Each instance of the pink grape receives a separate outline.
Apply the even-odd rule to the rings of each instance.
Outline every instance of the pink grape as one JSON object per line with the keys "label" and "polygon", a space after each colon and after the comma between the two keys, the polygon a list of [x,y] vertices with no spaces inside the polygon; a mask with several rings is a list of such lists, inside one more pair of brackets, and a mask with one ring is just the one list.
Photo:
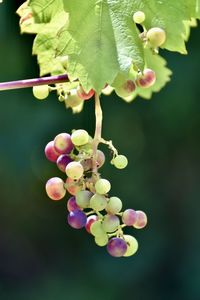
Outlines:
{"label": "pink grape", "polygon": [[78,96],[84,100],[86,100],[90,99],[94,94],[95,92],[92,88],[87,94],[82,87],[83,86],[80,86],[77,88],[77,92]]}
{"label": "pink grape", "polygon": [[72,198],[71,196],[67,202],[67,208],[69,212],[74,211],[78,209],[79,209],[81,208],[77,205],[76,201],[76,198],[73,196]]}
{"label": "pink grape", "polygon": [[56,151],[61,154],[69,154],[72,150],[74,148],[73,144],[71,140],[71,136],[67,133],[61,133],[56,136],[54,140],[54,146]]}
{"label": "pink grape", "polygon": [[104,153],[100,150],[97,150],[97,167],[100,168],[102,167],[105,162],[105,157]]}
{"label": "pink grape", "polygon": [[80,210],[76,209],[78,210],[72,211],[68,214],[67,220],[69,225],[74,228],[76,229],[80,229],[84,227],[85,227],[87,219],[87,217],[85,213],[81,210]]}
{"label": "pink grape", "polygon": [[137,85],[142,88],[148,88],[154,85],[156,81],[156,75],[154,71],[150,69],[145,69],[142,75],[139,75],[138,79],[136,81]]}
{"label": "pink grape", "polygon": [[46,191],[48,196],[53,200],[60,200],[65,196],[66,192],[65,187],[64,189],[64,184],[63,180],[57,177],[56,177],[49,179],[46,184]]}
{"label": "pink grape", "polygon": [[110,255],[116,257],[121,257],[126,253],[127,249],[127,245],[125,241],[126,240],[124,240],[120,238],[115,237],[115,238],[110,239],[107,245],[107,250]]}
{"label": "pink grape", "polygon": [[91,233],[90,230],[91,225],[96,221],[98,220],[98,216],[96,215],[90,215],[87,219],[87,221],[85,227],[87,232],[90,233]]}
{"label": "pink grape", "polygon": [[52,162],[56,162],[58,157],[59,157],[60,154],[57,152],[54,146],[54,141],[51,141],[46,145],[45,150],[45,155],[48,160]]}
{"label": "pink grape", "polygon": [[80,181],[76,180],[74,180],[68,177],[66,180],[66,188],[69,193],[74,196],[76,195],[79,190],[80,192],[83,188],[83,184]]}
{"label": "pink grape", "polygon": [[59,156],[56,162],[57,163],[57,167],[60,168],[58,169],[65,173],[66,166],[71,162],[72,162],[72,160],[67,154],[63,154]]}
{"label": "pink grape", "polygon": [[124,211],[122,216],[122,220],[124,223],[125,224],[128,226],[130,226],[134,225],[137,219],[137,214],[135,210],[131,209],[128,209]]}
{"label": "pink grape", "polygon": [[137,212],[136,210],[136,221],[133,225],[135,228],[140,229],[144,228],[147,224],[147,218],[146,214],[142,211],[138,210]]}

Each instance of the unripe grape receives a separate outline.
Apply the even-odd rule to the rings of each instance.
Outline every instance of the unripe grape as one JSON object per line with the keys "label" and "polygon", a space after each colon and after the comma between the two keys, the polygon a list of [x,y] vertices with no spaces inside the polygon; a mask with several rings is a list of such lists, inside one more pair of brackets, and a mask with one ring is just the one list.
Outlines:
{"label": "unripe grape", "polygon": [[56,162],[60,154],[56,151],[54,145],[54,141],[51,141],[46,145],[45,150],[45,155],[48,160],[52,162]]}
{"label": "unripe grape", "polygon": [[65,103],[67,107],[69,107],[73,108],[79,106],[83,101],[84,100],[80,98],[77,93],[76,89],[72,89],[74,90],[71,90],[69,96],[68,94],[65,100]]}
{"label": "unripe grape", "polygon": [[122,216],[122,220],[127,226],[131,226],[135,224],[137,219],[137,214],[135,210],[131,209],[128,209],[124,211]]}
{"label": "unripe grape", "polygon": [[57,164],[57,168],[58,166],[59,170],[65,173],[66,167],[71,161],[72,163],[72,159],[66,154],[62,154],[64,155],[60,155],[57,160],[56,162]]}
{"label": "unripe grape", "polygon": [[87,221],[85,227],[87,232],[90,233],[91,233],[90,230],[91,226],[94,222],[98,220],[98,216],[96,215],[90,215],[87,219]]}
{"label": "unripe grape", "polygon": [[95,186],[96,192],[101,195],[106,194],[110,191],[111,187],[111,185],[109,181],[105,179],[100,179],[96,182]]}
{"label": "unripe grape", "polygon": [[120,97],[124,98],[129,96],[135,91],[136,87],[135,83],[131,80],[128,80],[125,82],[120,86],[115,89],[116,94]]}
{"label": "unripe grape", "polygon": [[85,227],[86,221],[87,221],[87,217],[85,213],[83,211],[79,210],[74,210],[76,211],[71,211],[68,215],[68,216],[67,220],[69,225],[74,228],[76,229],[80,229],[84,227]]}
{"label": "unripe grape", "polygon": [[75,146],[81,146],[87,144],[89,140],[89,135],[86,130],[78,129],[80,130],[75,130],[72,134],[71,136],[72,142]]}
{"label": "unripe grape", "polygon": [[71,195],[75,196],[78,192],[79,191],[83,190],[83,185],[80,181],[74,180],[68,177],[66,180],[66,184],[65,185],[67,190]]}
{"label": "unripe grape", "polygon": [[150,69],[145,69],[143,73],[144,74],[139,75],[137,80],[136,81],[137,85],[142,88],[148,88],[154,85],[156,81],[156,75],[154,71]]}
{"label": "unripe grape", "polygon": [[159,47],[165,43],[166,39],[166,34],[164,30],[158,27],[154,27],[149,30],[148,31],[146,35],[147,38],[150,44],[153,48],[155,48]]}
{"label": "unripe grape", "polygon": [[134,228],[139,229],[140,229],[144,228],[147,224],[147,218],[146,214],[142,211],[138,211],[140,210],[136,211],[136,222],[133,224]]}
{"label": "unripe grape", "polygon": [[106,233],[105,232],[103,229],[102,224],[100,220],[98,220],[96,221],[91,224],[90,231],[92,235],[96,236],[100,236]]}
{"label": "unripe grape", "polygon": [[76,201],[76,198],[73,196],[72,198],[71,196],[67,202],[67,208],[69,212],[74,211],[78,209],[79,209],[81,208],[77,205]]}
{"label": "unripe grape", "polygon": [[82,190],[84,191],[79,191],[76,195],[76,202],[81,208],[85,208],[89,207],[90,202],[90,198],[94,195],[89,191],[87,190]]}
{"label": "unripe grape", "polygon": [[117,168],[120,169],[124,169],[128,164],[128,158],[127,160],[126,156],[122,155],[117,155],[112,161],[113,165]]}
{"label": "unripe grape", "polygon": [[126,257],[132,256],[133,255],[137,252],[138,248],[138,243],[137,241],[133,236],[129,235],[124,235],[125,242],[127,243],[127,250],[123,256]]}
{"label": "unripe grape", "polygon": [[115,237],[115,238],[110,239],[107,245],[107,250],[110,255],[116,257],[120,257],[124,256],[125,252],[126,254],[127,249],[127,245],[125,241],[123,239]]}
{"label": "unripe grape", "polygon": [[74,147],[71,140],[71,136],[67,133],[61,133],[57,135],[54,140],[54,146],[56,151],[61,154],[69,154],[72,150]]}
{"label": "unripe grape", "polygon": [[106,205],[107,205],[107,201],[105,197],[102,195],[95,194],[91,197],[90,202],[90,207],[96,211],[103,211],[101,210],[105,209]]}
{"label": "unripe grape", "polygon": [[103,227],[103,229],[107,232],[112,232],[116,231],[119,225],[120,225],[120,221],[118,217],[116,215],[112,215],[108,214],[104,216],[104,219],[102,223]]}
{"label": "unripe grape", "polygon": [[98,246],[102,247],[106,245],[107,245],[108,241],[108,236],[105,232],[104,234],[97,236],[95,236],[95,242]]}
{"label": "unripe grape", "polygon": [[79,85],[77,89],[77,92],[78,96],[84,100],[86,100],[90,99],[94,94],[95,92],[92,88],[87,94],[82,87],[82,86]]}
{"label": "unripe grape", "polygon": [[136,24],[140,24],[144,22],[145,20],[145,16],[144,12],[140,11],[136,11],[138,12],[135,12],[133,16],[133,20]]}
{"label": "unripe grape", "polygon": [[66,192],[65,187],[64,189],[64,184],[63,180],[57,177],[56,177],[49,179],[46,184],[46,191],[48,196],[53,200],[60,200],[65,196]]}
{"label": "unripe grape", "polygon": [[71,162],[67,165],[66,170],[66,172],[67,176],[71,178],[72,179],[76,180],[81,178],[83,174],[84,170],[82,165],[78,162]]}
{"label": "unripe grape", "polygon": [[111,197],[108,202],[106,208],[105,208],[107,212],[111,214],[115,214],[120,212],[122,208],[122,201],[117,197]]}
{"label": "unripe grape", "polygon": [[33,94],[38,100],[42,100],[48,97],[49,93],[49,86],[47,85],[42,85],[38,86],[34,86],[33,89]]}

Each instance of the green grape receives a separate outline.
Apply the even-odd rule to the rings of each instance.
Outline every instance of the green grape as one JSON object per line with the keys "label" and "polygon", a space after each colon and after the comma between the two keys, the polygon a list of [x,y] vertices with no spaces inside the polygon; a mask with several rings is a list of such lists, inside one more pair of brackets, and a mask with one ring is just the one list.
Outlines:
{"label": "green grape", "polygon": [[102,233],[101,235],[95,236],[95,242],[97,245],[103,247],[101,246],[106,246],[108,242],[108,237],[106,233]]}
{"label": "green grape", "polygon": [[112,162],[116,168],[120,169],[124,169],[127,165],[128,164],[128,160],[127,160],[126,156],[122,155],[117,155],[112,161]]}
{"label": "green grape", "polygon": [[84,170],[82,165],[78,162],[73,162],[75,161],[71,162],[67,165],[66,169],[66,173],[69,178],[70,176],[70,178],[75,180],[76,178],[76,180],[81,178],[83,174]]}
{"label": "green grape", "polygon": [[33,89],[33,94],[38,100],[42,100],[48,97],[49,93],[49,86],[47,85],[42,85],[38,86],[34,86]]}
{"label": "green grape", "polygon": [[166,34],[164,30],[158,27],[153,27],[155,28],[151,28],[147,33],[146,36],[151,46],[155,48],[159,47],[165,43],[166,39]]}
{"label": "green grape", "polygon": [[111,185],[109,181],[105,179],[100,179],[96,182],[95,186],[96,192],[101,195],[106,194],[110,191],[111,187]]}
{"label": "green grape", "polygon": [[108,202],[106,208],[105,208],[107,212],[111,214],[115,214],[120,212],[122,208],[122,201],[117,197],[111,197]]}
{"label": "green grape", "polygon": [[90,228],[90,231],[92,235],[97,236],[101,236],[105,234],[105,231],[103,229],[102,224],[100,220],[93,222]]}
{"label": "green grape", "polygon": [[77,94],[76,89],[72,89],[70,92],[69,96],[68,94],[65,100],[66,107],[70,107],[73,108],[79,106],[83,101]]}
{"label": "green grape", "polygon": [[103,229],[107,232],[112,232],[116,231],[119,225],[120,225],[120,221],[118,217],[116,215],[112,215],[108,214],[104,216],[104,219],[102,223],[103,227]]}
{"label": "green grape", "polygon": [[138,24],[140,24],[144,22],[145,20],[145,16],[144,12],[140,11],[138,11],[134,13],[133,17],[133,21]]}
{"label": "green grape", "polygon": [[80,130],[76,130],[72,133],[71,137],[72,143],[76,146],[82,146],[88,143],[89,139],[89,135],[86,130],[78,129]]}
{"label": "green grape", "polygon": [[104,209],[105,209],[105,208],[107,204],[107,199],[102,195],[95,194],[91,197],[90,202],[90,207],[96,211],[100,211]]}
{"label": "green grape", "polygon": [[123,256],[126,257],[134,255],[136,253],[138,249],[138,243],[137,241],[133,236],[129,235],[124,235],[124,238],[127,244],[127,250]]}
{"label": "green grape", "polygon": [[90,202],[90,198],[91,198],[93,194],[89,191],[87,190],[83,190],[85,191],[79,191],[76,195],[76,202],[81,208],[85,208],[89,207]]}

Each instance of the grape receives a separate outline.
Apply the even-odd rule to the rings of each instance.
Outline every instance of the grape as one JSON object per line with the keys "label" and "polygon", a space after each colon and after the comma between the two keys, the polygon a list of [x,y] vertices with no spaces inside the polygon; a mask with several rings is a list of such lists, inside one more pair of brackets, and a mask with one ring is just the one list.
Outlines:
{"label": "grape", "polygon": [[97,245],[102,247],[103,246],[107,245],[108,241],[108,235],[106,233],[96,236],[95,237],[95,242]]}
{"label": "grape", "polygon": [[57,152],[61,154],[69,154],[72,150],[74,146],[73,145],[71,140],[71,136],[67,133],[62,133],[60,134],[59,134],[55,137],[54,142],[54,146]]}
{"label": "grape", "polygon": [[111,214],[115,214],[120,212],[122,208],[122,201],[117,197],[111,197],[108,202],[106,208],[105,208],[107,212]]}
{"label": "grape", "polygon": [[60,154],[55,150],[54,145],[54,141],[51,141],[46,145],[45,150],[45,155],[48,160],[52,162],[56,162],[58,157],[59,157]]}
{"label": "grape", "polygon": [[137,214],[135,210],[131,209],[128,209],[124,211],[122,217],[122,219],[123,223],[127,225],[127,226],[131,226],[135,224],[137,218]]}
{"label": "grape", "polygon": [[90,215],[87,219],[87,221],[85,227],[87,232],[90,233],[91,233],[90,230],[91,226],[94,222],[98,220],[98,216],[96,215]]}
{"label": "grape", "polygon": [[86,224],[87,219],[86,215],[83,211],[76,209],[78,210],[72,211],[68,214],[67,220],[69,225],[74,228],[76,229],[80,229],[83,228]]}
{"label": "grape", "polygon": [[115,238],[110,239],[107,245],[107,250],[110,255],[116,257],[121,257],[126,253],[127,249],[127,245],[125,241],[123,239],[115,237]]}
{"label": "grape", "polygon": [[145,20],[145,16],[144,12],[140,11],[138,11],[134,13],[133,17],[133,21],[138,24],[140,24],[144,22]]}
{"label": "grape", "polygon": [[76,180],[81,178],[83,174],[84,170],[82,165],[78,162],[71,162],[67,165],[66,170],[66,172],[67,176],[71,178],[72,179]]}
{"label": "grape", "polygon": [[72,89],[74,90],[71,90],[69,96],[68,94],[65,100],[65,103],[67,107],[73,108],[78,106],[82,104],[83,103],[83,99],[80,98],[77,94],[77,93],[76,89]]}
{"label": "grape", "polygon": [[136,211],[136,221],[133,225],[136,229],[140,229],[144,228],[147,224],[147,218],[146,214],[142,211],[138,211],[140,210]]}
{"label": "grape", "polygon": [[83,90],[82,86],[80,86],[77,88],[77,92],[78,96],[84,100],[87,100],[94,96],[95,91],[92,89],[87,93]]}
{"label": "grape", "polygon": [[156,48],[159,47],[165,43],[166,39],[166,34],[164,30],[160,28],[156,27],[154,27],[149,30],[148,31],[146,35],[147,38],[152,47]]}
{"label": "grape", "polygon": [[78,205],[82,208],[86,208],[89,207],[90,202],[90,198],[91,198],[93,194],[90,191],[86,190],[84,191],[79,191],[76,195],[76,201]]}
{"label": "grape", "polygon": [[35,97],[36,98],[40,100],[42,100],[48,97],[49,93],[49,86],[47,85],[42,85],[38,86],[34,86],[33,89],[33,94]]}
{"label": "grape", "polygon": [[111,185],[109,181],[105,179],[100,179],[96,182],[95,186],[96,192],[99,194],[105,194],[109,192],[111,188]]}
{"label": "grape", "polygon": [[85,159],[81,161],[81,165],[83,166],[84,171],[88,171],[92,169],[92,163],[93,165],[92,160],[93,159]]}
{"label": "grape", "polygon": [[90,231],[92,235],[96,236],[100,236],[104,234],[105,234],[105,232],[102,226],[102,224],[100,220],[96,220],[98,221],[93,222],[90,227]]}
{"label": "grape", "polygon": [[81,146],[87,144],[89,140],[89,136],[87,132],[87,131],[80,129],[75,131],[74,131],[71,136],[72,142],[75,146]]}
{"label": "grape", "polygon": [[150,69],[145,69],[143,73],[143,75],[139,75],[138,79],[136,81],[137,85],[142,88],[148,88],[154,85],[156,81],[156,75],[154,71]]}
{"label": "grape", "polygon": [[56,164],[57,162],[57,166],[59,169],[60,170],[65,173],[66,166],[71,162],[72,162],[72,159],[66,154],[62,154],[64,155],[60,155],[58,158]]}
{"label": "grape", "polygon": [[120,86],[115,89],[116,94],[120,97],[125,98],[129,96],[135,91],[136,87],[135,83],[131,80],[128,80]]}
{"label": "grape", "polygon": [[126,156],[122,155],[117,155],[112,161],[112,162],[116,168],[120,169],[124,169],[127,165],[128,164],[128,160],[127,160]]}
{"label": "grape", "polygon": [[100,150],[97,150],[97,167],[100,168],[102,167],[105,162],[105,157],[104,153]]}
{"label": "grape", "polygon": [[79,209],[81,208],[77,205],[76,200],[76,198],[75,197],[71,197],[67,202],[67,208],[69,212],[74,211],[78,209]]}
{"label": "grape", "polygon": [[138,248],[138,243],[137,241],[133,236],[129,235],[124,235],[124,238],[127,244],[127,250],[123,256],[126,257],[131,256],[137,252]]}
{"label": "grape", "polygon": [[114,215],[113,215],[108,214],[104,216],[104,219],[102,224],[105,231],[108,232],[112,232],[116,231],[119,225],[120,225],[120,221],[118,217]]}
{"label": "grape", "polygon": [[48,196],[53,200],[60,200],[65,196],[66,192],[65,187],[64,189],[64,184],[63,180],[57,177],[56,177],[49,179],[46,184],[46,191]]}
{"label": "grape", "polygon": [[81,191],[83,189],[83,185],[80,181],[74,180],[68,177],[66,180],[66,188],[68,192],[72,195],[75,195],[79,192],[77,191]]}
{"label": "grape", "polygon": [[97,211],[101,211],[101,210],[105,209],[106,205],[107,205],[107,201],[105,197],[101,195],[95,194],[91,197],[90,202],[90,207],[95,210]]}

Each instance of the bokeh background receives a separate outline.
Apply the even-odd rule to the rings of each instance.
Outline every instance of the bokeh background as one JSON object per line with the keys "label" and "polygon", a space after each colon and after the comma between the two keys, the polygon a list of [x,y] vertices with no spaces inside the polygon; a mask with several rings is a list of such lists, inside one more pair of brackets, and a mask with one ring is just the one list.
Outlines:
{"label": "bokeh background", "polygon": [[[115,259],[109,256],[104,249],[97,247],[85,232],[71,229],[66,223],[66,200],[56,203],[48,199],[44,190],[46,180],[54,176],[60,175],[55,166],[45,159],[43,152],[46,143],[58,133],[76,128],[84,128],[93,134],[94,128],[94,101],[88,101],[83,112],[79,115],[73,115],[58,102],[55,95],[51,95],[47,101],[39,102],[33,98],[31,89],[9,91],[0,93],[0,236],[0,300],[65,300],[118,300],[126,298],[138,300],[200,300],[200,144],[200,82],[199,78],[200,62],[200,27],[193,30],[188,46],[189,56],[163,52],[174,74],[170,83],[150,101],[138,99],[131,104],[126,104],[114,95],[108,98],[101,98],[104,112],[104,138],[111,139],[120,151],[129,157],[129,164],[126,170],[120,171],[113,168],[108,162],[102,170],[104,176],[111,180],[113,194],[120,197],[124,202],[124,206],[144,210],[148,214],[149,224],[145,230],[133,231],[140,244],[139,252],[133,257],[126,259]],[[31,56],[32,36],[19,34],[18,19],[14,12],[21,1],[6,1],[0,8],[0,81],[38,77],[38,69],[36,58]]]}

